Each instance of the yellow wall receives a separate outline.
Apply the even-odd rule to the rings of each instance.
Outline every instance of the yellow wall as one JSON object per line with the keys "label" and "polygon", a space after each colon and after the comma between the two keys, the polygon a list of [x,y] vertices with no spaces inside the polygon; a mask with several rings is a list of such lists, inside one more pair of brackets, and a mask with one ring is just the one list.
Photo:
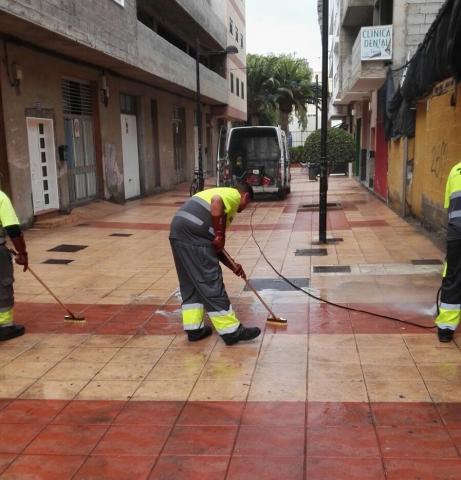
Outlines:
{"label": "yellow wall", "polygon": [[[452,166],[461,160],[461,85],[457,86],[457,103],[455,107],[451,105],[454,89],[450,88],[448,92],[439,96],[432,96],[417,103],[415,138],[408,141],[407,196],[407,212],[419,218],[428,225],[437,229],[446,224],[446,214],[443,208],[444,191],[446,179]],[[389,147],[389,166],[388,177],[390,206],[397,211],[401,211],[401,202],[404,148],[404,139],[390,141]]]}
{"label": "yellow wall", "polygon": [[447,177],[453,165],[461,160],[461,86],[457,87],[457,105],[452,107],[451,102],[454,90],[439,96],[430,97],[425,101],[418,104],[417,109],[415,143],[415,160],[411,196],[412,213],[434,227],[445,225],[446,221],[446,216],[443,206],[445,185]]}

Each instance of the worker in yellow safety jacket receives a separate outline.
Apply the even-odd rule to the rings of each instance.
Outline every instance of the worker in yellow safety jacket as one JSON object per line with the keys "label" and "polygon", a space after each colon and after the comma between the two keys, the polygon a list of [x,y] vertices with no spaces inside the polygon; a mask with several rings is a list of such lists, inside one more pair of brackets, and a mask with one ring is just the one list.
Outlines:
{"label": "worker in yellow safety jacket", "polygon": [[446,261],[441,290],[441,301],[438,315],[435,322],[437,326],[439,342],[450,342],[460,321],[461,315],[461,162],[453,167],[449,175],[446,186],[444,207],[448,209],[447,244]]}
{"label": "worker in yellow safety jacket", "polygon": [[23,271],[26,271],[28,267],[28,256],[25,242],[16,213],[9,198],[4,192],[0,190],[0,341],[8,340],[25,334],[25,328],[21,325],[14,324],[13,317],[14,296],[13,285],[14,278],[13,273],[13,269],[12,254],[6,245],[6,236],[8,236],[16,249],[15,262],[23,267]]}
{"label": "worker in yellow safety jacket", "polygon": [[233,310],[224,286],[220,261],[238,276],[246,278],[242,266],[228,259],[223,252],[225,244],[226,230],[237,213],[245,210],[254,193],[248,184],[240,184],[235,188],[214,188],[205,190],[194,195],[178,210],[172,221],[169,237],[179,281],[182,300],[182,312],[183,326],[188,336],[189,341],[197,341],[207,337],[212,333],[211,327],[204,324],[204,316],[206,312],[216,330],[227,345],[232,345],[243,340],[252,340],[260,334],[259,327],[244,327],[237,318]]}

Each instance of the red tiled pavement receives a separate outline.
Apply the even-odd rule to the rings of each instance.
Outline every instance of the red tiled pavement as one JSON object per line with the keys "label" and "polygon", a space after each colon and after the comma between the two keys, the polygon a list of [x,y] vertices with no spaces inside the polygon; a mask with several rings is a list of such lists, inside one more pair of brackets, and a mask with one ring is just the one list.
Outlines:
{"label": "red tiled pavement", "polygon": [[[25,325],[29,333],[75,333],[124,334],[132,335],[141,334],[179,334],[183,332],[178,306],[148,305],[131,305],[127,307],[120,305],[107,305],[109,311],[103,312],[104,305],[69,305],[70,308],[85,315],[87,321],[81,324],[63,322],[62,308],[54,304],[23,304],[19,302],[16,313],[17,322]],[[284,328],[272,327],[265,322],[267,315],[259,306],[255,308],[235,303],[235,310],[243,321],[248,317],[258,326],[280,333],[292,334],[297,333],[328,333],[332,334],[351,333],[409,333],[434,334],[433,330],[403,325],[394,321],[379,318],[363,313],[350,311],[325,304],[294,305],[275,304],[273,308],[277,314],[288,318],[288,325]],[[350,303],[344,306],[366,310],[389,316],[406,317],[400,313],[398,304],[384,306],[355,304]],[[410,319],[414,322],[423,326],[432,326],[432,319],[423,316]],[[168,310],[168,306],[173,313],[170,317],[155,314],[156,309]]]}
{"label": "red tiled pavement", "polygon": [[227,466],[229,461],[229,457],[220,455],[206,456],[180,456],[162,455],[149,478],[149,480],[225,480]]}
{"label": "red tiled pavement", "polygon": [[15,460],[6,470],[1,476],[2,480],[60,480],[72,478],[85,459],[83,456],[71,455],[22,455]]}

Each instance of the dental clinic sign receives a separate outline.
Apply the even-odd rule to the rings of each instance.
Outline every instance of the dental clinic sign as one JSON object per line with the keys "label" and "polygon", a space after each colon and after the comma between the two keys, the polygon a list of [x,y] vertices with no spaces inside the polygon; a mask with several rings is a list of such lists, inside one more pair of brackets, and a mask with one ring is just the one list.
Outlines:
{"label": "dental clinic sign", "polygon": [[362,27],[360,32],[361,38],[361,61],[374,60],[392,60],[392,25],[381,26]]}

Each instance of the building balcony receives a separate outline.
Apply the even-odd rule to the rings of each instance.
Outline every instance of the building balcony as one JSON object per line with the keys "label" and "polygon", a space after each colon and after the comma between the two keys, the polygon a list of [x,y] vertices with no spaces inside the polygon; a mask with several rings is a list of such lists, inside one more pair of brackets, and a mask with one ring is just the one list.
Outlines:
{"label": "building balcony", "polygon": [[341,93],[341,100],[338,104],[345,104],[362,99],[369,96],[371,91],[379,89],[383,85],[387,73],[386,60],[362,60],[361,41],[361,32],[357,37],[353,46],[351,55],[347,56],[342,66],[343,67]]}
{"label": "building balcony", "polygon": [[343,4],[342,27],[356,27],[364,25],[368,25],[372,24],[374,4],[374,0],[345,0]]}

